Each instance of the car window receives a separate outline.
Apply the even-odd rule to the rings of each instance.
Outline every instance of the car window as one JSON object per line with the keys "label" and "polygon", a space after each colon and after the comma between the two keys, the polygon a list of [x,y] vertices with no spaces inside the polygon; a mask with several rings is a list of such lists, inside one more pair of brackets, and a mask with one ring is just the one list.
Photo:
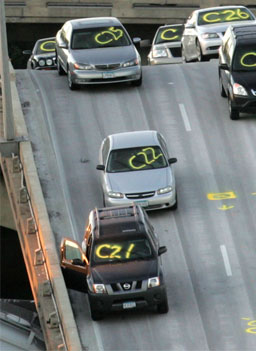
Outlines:
{"label": "car window", "polygon": [[231,61],[233,53],[234,47],[233,42],[231,38],[231,36],[227,41],[224,47],[224,52],[223,50],[225,58],[227,64],[230,65],[231,63]]}
{"label": "car window", "polygon": [[247,8],[237,8],[233,7],[235,8],[226,8],[215,10],[211,10],[203,11],[198,14],[198,25],[205,25],[221,23],[237,21],[254,20],[254,18]]}
{"label": "car window", "polygon": [[55,52],[55,40],[49,39],[41,41],[40,40],[37,44],[35,52],[36,55],[41,54],[45,54]]}
{"label": "car window", "polygon": [[156,44],[158,44],[168,42],[176,42],[181,40],[181,38],[183,31],[183,26],[165,26],[167,27],[159,28],[159,29],[156,36],[155,43]]}
{"label": "car window", "polygon": [[106,138],[104,141],[102,149],[102,159],[104,166],[106,163],[107,157],[109,150],[110,143],[109,138]]}
{"label": "car window", "polygon": [[237,47],[234,54],[233,63],[233,70],[236,71],[256,71],[256,43],[253,45],[247,45],[237,46]]}
{"label": "car window", "polygon": [[111,263],[117,263],[121,261],[124,262],[129,261],[149,259],[154,257],[152,248],[150,243],[147,238],[131,238],[123,240],[106,240],[98,242],[93,246],[92,253],[92,265]]}
{"label": "car window", "polygon": [[168,165],[164,154],[159,146],[150,146],[146,147],[141,147],[122,149],[112,150],[109,156],[108,161],[107,168],[107,172],[113,173],[118,172],[122,172],[137,171],[162,168]]}
{"label": "car window", "polygon": [[71,48],[74,50],[79,49],[92,49],[108,47],[115,47],[126,46],[131,45],[131,41],[124,30],[120,25],[115,27],[110,27],[90,28],[79,30],[73,32]]}

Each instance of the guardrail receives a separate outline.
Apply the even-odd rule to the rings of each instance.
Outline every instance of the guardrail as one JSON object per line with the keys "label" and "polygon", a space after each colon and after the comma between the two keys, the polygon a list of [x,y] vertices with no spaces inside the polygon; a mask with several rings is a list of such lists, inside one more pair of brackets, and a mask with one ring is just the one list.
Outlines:
{"label": "guardrail", "polygon": [[124,23],[147,23],[151,24],[158,23],[174,23],[183,22],[194,9],[224,5],[243,5],[249,7],[256,15],[256,5],[255,0],[163,0],[91,0],[87,1],[83,0],[56,0],[52,1],[46,0],[21,1],[15,0],[5,0],[6,10],[6,14],[7,22],[28,23],[61,23],[69,19],[74,18],[101,16],[111,16],[118,17]]}

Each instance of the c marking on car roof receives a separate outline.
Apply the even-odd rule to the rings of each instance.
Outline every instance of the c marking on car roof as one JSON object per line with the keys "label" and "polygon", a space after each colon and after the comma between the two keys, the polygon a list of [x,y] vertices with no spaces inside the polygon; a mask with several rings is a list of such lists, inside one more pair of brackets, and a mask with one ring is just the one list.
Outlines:
{"label": "c marking on car roof", "polygon": [[[158,158],[162,156],[163,158],[163,154],[161,153],[156,156],[155,154],[155,150],[153,148],[150,147],[142,149],[142,152],[139,152],[135,155],[131,157],[130,157],[129,161],[129,165],[132,167],[130,168],[139,169],[146,167],[147,164],[151,164],[157,160]],[[133,163],[134,159],[136,159],[137,155],[138,157],[139,155],[143,155],[145,160],[145,163],[140,166],[135,166]],[[152,159],[150,160],[149,161],[148,156],[146,153],[149,149],[152,153]]]}
{"label": "c marking on car roof", "polygon": [[[120,29],[115,29],[114,27],[110,27],[109,30],[103,31],[95,35],[95,41],[100,44],[103,45],[107,44],[115,40],[117,40],[123,36],[123,31]],[[111,37],[107,40],[103,40],[105,41],[98,39],[103,36],[103,37],[107,34],[111,35],[109,36]]]}
{"label": "c marking on car roof", "polygon": [[172,34],[178,31],[176,30],[178,29],[172,28],[171,28],[164,30],[161,34],[161,39],[166,40],[173,40],[178,39],[181,37],[178,35],[170,36],[166,35],[168,36],[164,35],[168,32],[172,32]]}
{"label": "c marking on car roof", "polygon": [[[224,15],[227,14],[227,16],[222,19],[227,22],[232,21],[240,20],[244,20],[249,18],[249,14],[243,11],[239,8],[240,9],[229,9],[221,11],[212,11],[205,14],[202,18],[206,23],[213,23],[220,22],[221,20],[221,15],[224,14]],[[211,16],[216,16],[212,18],[210,18],[208,17]]]}
{"label": "c marking on car roof", "polygon": [[[256,65],[256,52],[247,52],[249,53],[245,53],[241,58],[240,62],[242,66],[249,67],[255,67]],[[248,63],[243,62],[251,56],[254,56],[253,58],[254,60],[254,62],[250,64]]]}
{"label": "c marking on car roof", "polygon": [[229,192],[215,193],[209,193],[207,194],[207,198],[210,200],[224,200],[237,198],[236,194],[234,193],[236,192],[230,191]]}
{"label": "c marking on car roof", "polygon": [[55,46],[55,41],[47,41],[43,42],[40,46],[40,49],[43,51],[50,52],[55,51],[55,47],[51,48],[52,49],[46,48],[45,47],[46,45],[50,43],[52,44],[52,42]]}

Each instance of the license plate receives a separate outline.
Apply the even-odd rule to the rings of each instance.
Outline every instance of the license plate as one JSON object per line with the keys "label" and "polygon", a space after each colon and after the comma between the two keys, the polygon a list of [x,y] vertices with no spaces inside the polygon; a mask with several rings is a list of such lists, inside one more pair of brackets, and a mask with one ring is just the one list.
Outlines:
{"label": "license plate", "polygon": [[143,207],[147,207],[148,205],[148,201],[136,201],[136,205],[137,204]]}
{"label": "license plate", "polygon": [[103,78],[107,79],[110,78],[114,78],[114,74],[109,72],[105,72],[107,73],[103,73]]}
{"label": "license plate", "polygon": [[127,302],[123,303],[123,309],[135,308],[136,306],[136,302]]}

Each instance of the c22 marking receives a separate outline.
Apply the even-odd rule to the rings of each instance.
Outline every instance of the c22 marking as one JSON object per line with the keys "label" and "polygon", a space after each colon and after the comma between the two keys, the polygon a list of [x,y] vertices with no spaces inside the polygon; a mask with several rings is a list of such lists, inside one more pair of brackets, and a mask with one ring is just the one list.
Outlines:
{"label": "c22 marking", "polygon": [[232,199],[237,198],[236,194],[232,191],[228,191],[230,192],[214,193],[209,193],[207,194],[207,198],[210,200],[221,200]]}

